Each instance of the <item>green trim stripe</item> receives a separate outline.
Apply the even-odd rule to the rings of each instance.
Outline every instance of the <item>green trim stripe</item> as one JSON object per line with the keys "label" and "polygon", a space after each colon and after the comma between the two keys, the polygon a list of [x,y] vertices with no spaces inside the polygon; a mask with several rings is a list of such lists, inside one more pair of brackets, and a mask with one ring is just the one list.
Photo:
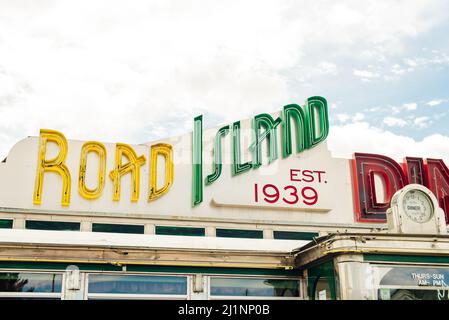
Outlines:
{"label": "green trim stripe", "polygon": [[[74,265],[74,263],[45,262],[33,262],[11,261],[0,261],[0,269],[13,269],[51,270],[64,270],[70,265]],[[86,270],[99,271],[122,271],[122,267],[117,266],[109,264],[76,264],[80,270],[88,271]]]}
{"label": "green trim stripe", "polygon": [[[183,273],[188,274],[192,273],[213,274],[230,274],[253,275],[274,275],[298,277],[302,275],[302,271],[296,270],[272,269],[241,268],[209,267],[192,267],[170,266],[154,266],[132,265],[127,265],[126,268],[127,272],[147,272],[170,273]],[[0,261],[0,269],[15,269],[38,270],[65,270],[69,265],[73,265],[73,263],[54,263],[26,262]],[[121,266],[117,266],[105,264],[75,264],[83,271],[123,271]]]}
{"label": "green trim stripe", "polygon": [[382,254],[363,254],[364,261],[369,262],[386,262],[419,263],[440,263],[449,264],[449,256],[432,256],[404,255]]}

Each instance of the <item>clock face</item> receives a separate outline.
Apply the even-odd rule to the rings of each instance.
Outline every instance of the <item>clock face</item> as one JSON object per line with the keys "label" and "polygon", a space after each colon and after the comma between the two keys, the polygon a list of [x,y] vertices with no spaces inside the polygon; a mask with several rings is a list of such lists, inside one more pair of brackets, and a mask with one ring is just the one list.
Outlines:
{"label": "clock face", "polygon": [[424,223],[428,221],[432,218],[434,209],[430,197],[423,192],[419,190],[410,190],[404,195],[403,202],[403,208],[406,215],[413,221],[419,223]]}

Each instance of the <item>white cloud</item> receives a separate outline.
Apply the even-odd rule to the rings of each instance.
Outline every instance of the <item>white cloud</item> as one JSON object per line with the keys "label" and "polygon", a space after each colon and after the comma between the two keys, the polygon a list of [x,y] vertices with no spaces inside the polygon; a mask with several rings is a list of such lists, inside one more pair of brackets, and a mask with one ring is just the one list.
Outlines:
{"label": "white cloud", "polygon": [[441,104],[445,102],[447,102],[447,100],[443,99],[434,99],[436,100],[432,100],[426,103],[427,105],[432,106],[436,106]]}
{"label": "white cloud", "polygon": [[393,114],[397,114],[405,110],[406,111],[412,111],[417,109],[417,103],[411,102],[413,103],[404,103],[403,105],[399,106],[393,106],[392,105],[391,110]]}
{"label": "white cloud", "polygon": [[[417,57],[411,58],[407,58],[403,59],[404,66],[399,65],[401,64],[396,63],[389,69],[390,74],[384,74],[383,77],[386,81],[399,80],[402,75],[416,71],[425,67],[432,67],[442,65],[449,65],[449,55],[438,51],[426,51],[426,56]],[[380,67],[378,67],[379,71],[377,72],[389,72]]]}
{"label": "white cloud", "polygon": [[445,65],[449,64],[449,55],[445,53],[442,53],[438,51],[432,51],[433,56],[427,57],[417,57],[405,60],[406,64],[407,64],[413,68],[418,67],[430,65]]}
{"label": "white cloud", "polygon": [[353,122],[358,122],[362,121],[365,117],[366,116],[362,113],[358,112],[358,114],[357,112],[353,118],[352,117]]}
{"label": "white cloud", "polygon": [[355,116],[351,116],[348,114],[344,113],[340,113],[336,115],[337,120],[341,123],[345,123],[349,121],[355,123],[353,122],[358,122],[362,121],[365,117],[365,116],[363,113],[359,112],[354,115]]}
{"label": "white cloud", "polygon": [[[291,99],[299,88],[288,87],[294,77],[301,78],[310,90],[301,92],[303,100],[309,95],[320,94],[322,80],[344,72],[334,58],[338,52],[354,62],[345,67],[365,82],[381,77],[377,69],[370,69],[371,60],[378,62],[387,61],[391,56],[404,54],[404,40],[431,31],[447,18],[447,2],[438,0],[357,1],[349,0],[341,2],[317,0],[293,1],[266,0],[260,1],[163,1],[135,0],[132,4],[111,0],[95,0],[87,2],[61,0],[56,1],[1,1],[0,9],[0,158],[5,155],[15,142],[28,135],[37,135],[40,127],[61,130],[69,139],[93,139],[103,141],[137,143],[188,132],[194,116],[203,113],[215,122],[206,126],[248,117],[258,113],[278,110],[287,103],[302,103]],[[308,83],[305,71],[320,74],[315,83]],[[443,53],[438,53],[428,61],[435,63],[447,61]],[[355,115],[356,122],[365,118]],[[417,63],[431,63],[417,59]],[[335,86],[347,85],[336,82]]]}
{"label": "white cloud", "polygon": [[370,60],[374,60],[378,62],[383,62],[387,60],[385,53],[381,50],[377,49],[374,49],[370,48],[372,49],[363,50],[361,54],[364,57]]}
{"label": "white cloud", "polygon": [[338,73],[337,67],[336,64],[324,61],[318,64],[318,72],[322,74],[335,75],[339,74]]}
{"label": "white cloud", "polygon": [[401,75],[405,74],[408,70],[403,68],[398,64],[396,64],[392,67],[391,72],[397,75]]}
{"label": "white cloud", "polygon": [[366,109],[365,111],[370,112],[378,112],[382,110],[382,108],[378,106],[376,107],[374,107]]}
{"label": "white cloud", "polygon": [[407,58],[409,59],[405,59],[405,61],[404,61],[408,66],[413,67],[413,68],[418,66],[418,62],[417,64],[416,60],[411,59]]}
{"label": "white cloud", "polygon": [[336,116],[338,120],[339,121],[343,123],[347,122],[351,117],[347,114],[341,113],[342,114],[337,114]]}
{"label": "white cloud", "polygon": [[403,127],[408,124],[407,123],[406,121],[400,118],[393,117],[389,116],[390,117],[386,117],[383,119],[383,123],[390,127]]}
{"label": "white cloud", "polygon": [[358,77],[363,81],[368,82],[372,80],[372,79],[379,78],[380,75],[377,73],[367,70],[353,70],[353,74],[357,77]]}
{"label": "white cloud", "polygon": [[429,117],[425,116],[421,116],[423,117],[418,117],[414,118],[413,123],[420,128],[425,128],[429,126],[432,122],[433,121],[429,121]]}
{"label": "white cloud", "polygon": [[403,106],[404,109],[409,111],[414,110],[418,109],[417,108],[417,104],[415,103],[405,103]]}
{"label": "white cloud", "polygon": [[407,156],[429,158],[434,158],[443,159],[448,166],[449,164],[449,137],[438,134],[430,135],[419,141],[411,138],[375,128],[363,122],[347,124],[342,126],[332,126],[328,141],[328,145],[334,157],[351,158],[354,152],[376,153],[391,157],[397,161],[402,162],[402,159]]}

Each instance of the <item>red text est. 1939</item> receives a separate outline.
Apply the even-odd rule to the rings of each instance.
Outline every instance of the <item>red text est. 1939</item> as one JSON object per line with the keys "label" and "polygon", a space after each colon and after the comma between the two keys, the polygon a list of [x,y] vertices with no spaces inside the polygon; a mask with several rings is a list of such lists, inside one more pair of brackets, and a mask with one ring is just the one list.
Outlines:
{"label": "red text est. 1939", "polygon": [[[287,204],[292,205],[297,204],[301,200],[305,204],[310,206],[316,204],[318,200],[318,194],[316,190],[312,187],[308,186],[298,189],[297,187],[292,185],[284,186],[281,190],[276,186],[272,184],[265,184],[259,188],[259,184],[254,184],[254,199],[256,203],[262,201],[273,204],[279,202],[277,201],[282,201]],[[259,192],[261,191],[260,200],[259,197]]]}
{"label": "red text est. 1939", "polygon": [[[318,193],[316,189],[311,186],[297,187],[293,185],[290,185],[279,187],[273,184],[265,184],[260,186],[256,183],[254,186],[254,199],[255,203],[264,202],[272,204],[279,202],[283,202],[287,204],[292,205],[302,202],[306,205],[311,206],[317,203],[318,199]],[[313,170],[308,170],[290,169],[290,181],[297,182],[315,183],[319,184],[327,182],[325,178],[325,171]]]}

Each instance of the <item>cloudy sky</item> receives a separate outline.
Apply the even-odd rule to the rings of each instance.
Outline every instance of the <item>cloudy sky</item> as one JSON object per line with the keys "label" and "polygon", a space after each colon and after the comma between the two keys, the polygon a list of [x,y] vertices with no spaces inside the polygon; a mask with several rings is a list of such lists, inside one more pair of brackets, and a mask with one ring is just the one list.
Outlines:
{"label": "cloudy sky", "polygon": [[258,113],[276,111],[290,103],[303,103],[308,96],[319,95],[328,98],[331,123],[329,145],[335,156],[350,157],[354,151],[382,153],[400,159],[405,156],[439,157],[449,161],[449,1],[445,0],[283,1],[189,1],[185,0],[143,1],[128,1],[0,0],[0,157],[4,158],[15,142],[27,136],[37,136],[41,127],[62,131],[69,139],[121,142],[136,144],[191,131],[194,116],[203,114],[206,128],[249,117]]}

